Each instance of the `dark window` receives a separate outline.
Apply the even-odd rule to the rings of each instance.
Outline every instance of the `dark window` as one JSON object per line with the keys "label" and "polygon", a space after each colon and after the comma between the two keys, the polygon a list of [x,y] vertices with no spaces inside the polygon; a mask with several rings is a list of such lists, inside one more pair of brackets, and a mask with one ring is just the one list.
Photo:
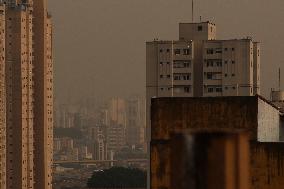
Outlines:
{"label": "dark window", "polygon": [[175,54],[176,55],[180,55],[180,49],[176,49],[174,50]]}
{"label": "dark window", "polygon": [[207,50],[207,54],[213,54],[214,52],[215,51],[211,48],[208,48]]}
{"label": "dark window", "polygon": [[203,29],[203,27],[202,26],[198,26],[198,31],[202,31]]}
{"label": "dark window", "polygon": [[232,48],[232,51],[235,51],[235,48]]}
{"label": "dark window", "polygon": [[183,54],[185,55],[189,55],[190,54],[190,50],[188,49],[183,49]]}
{"label": "dark window", "polygon": [[170,52],[170,49],[167,49],[167,52]]}
{"label": "dark window", "polygon": [[163,49],[160,49],[160,52],[163,52]]}
{"label": "dark window", "polygon": [[218,87],[216,88],[216,92],[222,92],[222,88]]}
{"label": "dark window", "polygon": [[223,49],[226,51],[229,49],[227,48]]}
{"label": "dark window", "polygon": [[227,74],[225,74],[225,77],[227,77]]}
{"label": "dark window", "polygon": [[208,89],[208,93],[213,93],[214,92],[214,88],[209,87]]}
{"label": "dark window", "polygon": [[207,79],[212,79],[213,75],[212,73],[207,73]]}

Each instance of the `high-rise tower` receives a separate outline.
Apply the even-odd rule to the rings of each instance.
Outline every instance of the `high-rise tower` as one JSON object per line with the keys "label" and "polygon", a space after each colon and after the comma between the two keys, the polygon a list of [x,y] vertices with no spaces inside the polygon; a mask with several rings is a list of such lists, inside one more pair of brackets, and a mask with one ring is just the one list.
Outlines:
{"label": "high-rise tower", "polygon": [[5,66],[6,90],[6,103],[7,151],[7,188],[19,189],[26,188],[33,188],[34,175],[33,170],[33,150],[33,103],[33,99],[32,52],[32,7],[26,6],[19,4],[8,4],[6,7],[6,46],[5,50],[6,58]]}
{"label": "high-rise tower", "polygon": [[52,159],[53,97],[52,68],[52,30],[51,19],[47,12],[46,5],[46,1],[18,0],[2,0],[0,3],[0,36],[2,43],[0,41],[0,147],[0,188],[19,189],[52,189]]}
{"label": "high-rise tower", "polygon": [[53,87],[52,42],[52,31],[51,18],[47,11],[46,0],[39,0],[33,2],[34,18],[33,22],[34,30],[34,88],[36,92],[34,96],[35,116],[35,122],[34,126],[35,140],[35,188],[52,189],[52,159],[53,137]]}
{"label": "high-rise tower", "polygon": [[5,189],[6,187],[6,102],[5,81],[5,32],[6,28],[5,27],[5,8],[4,6],[0,6],[0,40],[2,43],[0,42],[0,187],[1,189]]}

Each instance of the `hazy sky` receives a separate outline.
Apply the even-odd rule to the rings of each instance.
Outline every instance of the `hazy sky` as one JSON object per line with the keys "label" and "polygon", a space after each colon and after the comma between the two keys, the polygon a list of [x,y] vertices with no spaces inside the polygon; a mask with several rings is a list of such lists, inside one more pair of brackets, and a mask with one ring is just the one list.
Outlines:
{"label": "hazy sky", "polygon": [[[191,22],[191,0],[72,0],[49,0],[49,9],[53,16],[54,28],[54,53],[56,98],[62,101],[68,98],[78,99],[93,96],[100,98],[117,95],[123,96],[135,93],[145,93],[145,42],[155,38],[164,39],[178,39],[178,22]],[[261,42],[261,89],[264,96],[268,97],[270,88],[276,87],[278,78],[277,73],[278,66],[283,69],[282,85],[284,90],[284,0],[195,0],[195,20],[199,21],[201,15],[203,21],[209,20],[217,24],[217,34],[219,39],[236,38],[251,36],[256,40]]]}

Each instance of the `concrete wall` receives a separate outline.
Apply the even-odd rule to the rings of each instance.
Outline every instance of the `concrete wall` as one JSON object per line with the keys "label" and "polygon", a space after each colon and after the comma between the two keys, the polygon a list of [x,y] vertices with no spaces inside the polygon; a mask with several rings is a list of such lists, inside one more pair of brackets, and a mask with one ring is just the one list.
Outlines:
{"label": "concrete wall", "polygon": [[270,105],[266,102],[260,99],[258,101],[258,141],[261,142],[278,142],[280,141],[279,134],[281,125],[280,124],[280,119],[279,110],[278,110],[274,107]]}

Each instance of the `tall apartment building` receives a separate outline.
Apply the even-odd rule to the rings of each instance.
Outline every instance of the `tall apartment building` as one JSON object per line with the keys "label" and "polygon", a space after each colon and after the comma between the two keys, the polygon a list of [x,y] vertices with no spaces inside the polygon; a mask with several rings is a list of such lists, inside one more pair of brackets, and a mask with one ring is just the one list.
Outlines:
{"label": "tall apartment building", "polygon": [[34,123],[33,104],[33,93],[34,93],[32,72],[33,66],[32,58],[33,54],[32,39],[32,16],[33,6],[18,4],[15,2],[9,2],[6,7],[6,46],[5,50],[6,56],[5,68],[6,90],[6,103],[7,151],[7,188],[32,188],[34,181],[34,154],[33,127]]}
{"label": "tall apartment building", "polygon": [[2,43],[0,42],[0,188],[6,189],[6,102],[5,81],[5,32],[6,29],[5,24],[5,8],[4,6],[0,6],[0,40]]}
{"label": "tall apartment building", "polygon": [[34,16],[33,27],[34,35],[34,83],[35,93],[34,97],[35,115],[34,125],[35,147],[35,160],[34,164],[35,176],[35,188],[52,189],[52,175],[53,153],[53,65],[52,42],[52,24],[51,17],[48,13],[47,8],[47,0],[36,0],[33,2]]}
{"label": "tall apartment building", "polygon": [[154,96],[159,97],[163,97],[176,96],[180,97],[207,96],[251,96],[260,93],[260,48],[259,43],[255,42],[250,38],[227,40],[216,40],[216,28],[215,24],[208,22],[200,23],[181,23],[179,26],[179,40],[171,41],[154,41],[146,43],[147,95],[147,100]]}
{"label": "tall apartment building", "polygon": [[45,1],[19,0],[4,0],[0,2],[0,37],[2,40],[0,52],[1,54],[0,61],[0,139],[1,152],[0,159],[0,189],[27,189],[40,188],[45,189],[52,188],[51,178],[52,150],[53,105],[52,72],[52,46],[51,42],[52,32],[52,28],[50,18],[47,13]]}

